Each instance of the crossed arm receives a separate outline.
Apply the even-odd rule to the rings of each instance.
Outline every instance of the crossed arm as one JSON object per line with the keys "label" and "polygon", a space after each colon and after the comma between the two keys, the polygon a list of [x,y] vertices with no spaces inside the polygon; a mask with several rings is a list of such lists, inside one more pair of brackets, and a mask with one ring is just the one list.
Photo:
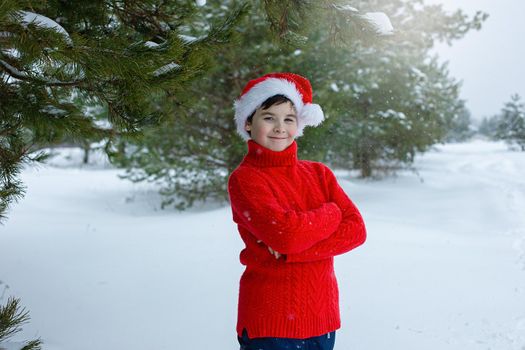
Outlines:
{"label": "crossed arm", "polygon": [[334,174],[328,167],[324,166],[325,176],[329,190],[329,200],[337,204],[342,212],[342,219],[336,231],[327,238],[318,242],[306,250],[293,254],[287,254],[285,261],[289,263],[298,262],[314,261],[328,258],[345,253],[363,244],[366,239],[366,228],[362,217],[357,208],[337,182]]}
{"label": "crossed arm", "polygon": [[271,253],[278,259],[283,254],[287,263],[314,261],[329,258],[346,252],[362,244],[366,238],[366,232],[363,220],[358,210],[339,185],[332,171],[328,167],[323,166],[329,194],[329,201],[315,209],[304,211],[283,209],[269,188],[263,184],[265,180],[247,181],[241,176],[231,176],[228,185],[229,192],[235,221],[247,227],[257,240],[267,245]]}
{"label": "crossed arm", "polygon": [[341,211],[335,203],[331,202],[323,203],[317,208],[305,211],[284,209],[264,180],[253,174],[248,178],[231,174],[229,181],[228,188],[234,217],[234,221],[246,227],[254,236],[276,251],[282,254],[292,254],[301,252],[311,247],[316,243],[330,236],[338,227],[342,217]]}

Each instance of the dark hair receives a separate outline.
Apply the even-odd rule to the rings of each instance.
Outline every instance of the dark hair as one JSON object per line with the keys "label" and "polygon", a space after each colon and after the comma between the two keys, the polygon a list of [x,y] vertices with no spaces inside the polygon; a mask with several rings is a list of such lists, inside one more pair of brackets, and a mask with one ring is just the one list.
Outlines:
{"label": "dark hair", "polygon": [[[257,109],[262,108],[264,111],[274,105],[279,105],[288,102],[290,102],[293,107],[295,107],[292,101],[287,97],[283,95],[279,94],[270,97],[263,102],[260,107],[253,111],[251,115],[247,118],[247,122],[252,123],[252,120],[255,113]],[[249,130],[248,132],[251,137],[251,133]]]}

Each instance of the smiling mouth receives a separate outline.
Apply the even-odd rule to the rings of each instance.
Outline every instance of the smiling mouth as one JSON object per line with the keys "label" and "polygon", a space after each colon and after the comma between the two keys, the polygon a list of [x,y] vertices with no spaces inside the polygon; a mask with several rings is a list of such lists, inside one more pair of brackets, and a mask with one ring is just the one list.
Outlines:
{"label": "smiling mouth", "polygon": [[283,140],[287,138],[280,138],[274,137],[270,137],[269,138],[274,139]]}

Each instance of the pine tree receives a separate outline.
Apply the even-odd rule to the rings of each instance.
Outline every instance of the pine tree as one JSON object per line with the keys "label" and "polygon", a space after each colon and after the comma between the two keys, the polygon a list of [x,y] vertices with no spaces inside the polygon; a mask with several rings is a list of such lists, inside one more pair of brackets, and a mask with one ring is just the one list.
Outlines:
{"label": "pine tree", "polygon": [[450,15],[446,14],[440,6],[419,6],[420,2],[380,1],[357,2],[365,11],[373,9],[386,12],[391,19],[395,29],[394,34],[387,39],[371,43],[365,40],[355,40],[347,45],[337,47],[329,46],[322,39],[311,53],[304,50],[302,65],[317,88],[325,113],[329,118],[322,127],[308,134],[308,143],[317,149],[310,156],[320,155],[319,160],[327,160],[336,166],[359,169],[363,177],[371,176],[374,170],[385,170],[412,162],[416,153],[424,151],[434,144],[443,140],[456,119],[465,111],[464,102],[459,99],[459,83],[449,77],[446,64],[438,64],[436,57],[430,57],[429,50],[436,40],[451,40],[459,38],[468,30],[478,28],[487,15],[479,13],[469,20],[460,12]]}
{"label": "pine tree", "polygon": [[[4,0],[0,5],[0,113],[0,220],[4,218],[8,206],[23,196],[24,188],[18,177],[22,164],[45,160],[46,154],[38,151],[44,147],[66,141],[84,145],[96,140],[105,140],[107,152],[118,151],[111,148],[117,137],[137,137],[145,127],[157,124],[170,112],[159,107],[159,101],[168,100],[183,104],[185,87],[194,80],[203,78],[215,50],[230,40],[232,29],[246,10],[246,6],[238,6],[216,18],[194,20],[197,13],[195,1],[156,0],[134,1],[29,1]],[[105,122],[102,127],[91,115],[85,113],[84,106],[90,104],[101,106],[105,111]],[[196,27],[200,37],[190,36]]]}
{"label": "pine tree", "polygon": [[364,177],[372,176],[374,171],[411,164],[416,153],[425,151],[432,145],[443,140],[456,121],[466,110],[464,104],[459,98],[460,84],[449,76],[446,64],[439,64],[436,57],[430,56],[430,50],[436,41],[448,41],[457,40],[470,30],[480,28],[487,15],[480,12],[470,19],[460,11],[449,15],[439,6],[424,6],[421,1],[389,1],[378,0],[352,2],[359,12],[382,11],[388,15],[395,29],[392,35],[385,37],[380,36],[373,39],[356,36],[350,41],[336,42],[326,40],[327,34],[332,32],[333,23],[322,22],[317,33],[318,39],[312,47],[303,48],[301,54],[293,58],[299,71],[310,77],[327,117],[321,128],[308,130],[300,146],[308,151],[309,158],[328,162],[338,167],[359,169]]}
{"label": "pine tree", "polygon": [[[235,132],[232,104],[247,81],[270,71],[292,71],[309,77],[314,88],[314,100],[323,107],[327,120],[318,128],[306,128],[304,137],[298,139],[300,158],[327,161],[346,168],[359,168],[366,177],[387,162],[411,162],[416,151],[422,151],[443,139],[454,118],[463,111],[464,106],[458,98],[459,84],[448,76],[446,65],[440,65],[427,54],[435,40],[452,40],[479,26],[484,17],[481,13],[469,20],[460,12],[448,16],[440,7],[419,7],[413,2],[394,1],[356,2],[356,8],[337,2],[289,2],[288,12],[275,1],[261,1],[254,4],[244,21],[238,25],[236,43],[217,51],[214,69],[209,72],[209,79],[193,82],[188,91],[195,99],[187,104],[169,106],[178,119],[166,120],[161,128],[151,128],[141,140],[123,141],[125,153],[115,154],[115,162],[127,168],[126,178],[135,181],[150,181],[158,184],[165,197],[163,205],[173,205],[180,209],[190,206],[197,200],[227,199],[226,184],[227,176],[239,163],[245,152],[245,145]],[[394,20],[394,35],[378,35],[377,29],[367,21],[365,14],[375,10],[384,11]],[[206,6],[207,16],[218,17],[231,3],[224,1],[220,6]],[[429,18],[435,19],[438,24],[428,27]]]}
{"label": "pine tree", "polygon": [[484,117],[478,128],[478,133],[489,138],[489,139],[496,140],[498,139],[497,134],[498,130],[499,118],[498,114],[494,116],[490,117]]}
{"label": "pine tree", "polygon": [[[45,161],[47,154],[38,150],[58,144],[78,145],[85,150],[86,162],[92,142],[97,142],[110,156],[126,150],[123,142],[114,148],[117,140],[139,140],[144,138],[143,130],[157,125],[177,109],[189,106],[188,85],[195,80],[203,80],[218,47],[230,41],[234,24],[243,16],[248,7],[242,2],[233,1],[211,5],[222,9],[213,16],[203,16],[201,11],[196,11],[194,1],[155,0],[139,1],[95,1],[89,2],[19,1],[10,0],[2,2],[0,9],[0,25],[6,29],[0,32],[0,95],[1,99],[0,152],[0,222],[4,216],[9,204],[23,197],[24,188],[18,177],[22,165],[36,161]],[[297,43],[305,40],[308,27],[303,24],[320,19],[315,14],[318,10],[330,15],[338,23],[353,24],[353,35],[365,36],[374,34],[374,24],[345,7],[329,1],[316,2],[276,1],[267,0],[257,5],[266,14],[265,27],[272,26],[272,35],[287,43]],[[334,30],[333,36],[344,37],[340,31]],[[170,101],[176,108],[166,107],[166,101]],[[98,112],[94,115],[88,108],[94,107]]]}
{"label": "pine tree", "polygon": [[458,142],[465,141],[472,137],[475,133],[472,125],[471,114],[469,110],[465,106],[463,102],[463,105],[462,111],[459,111],[458,113],[452,121],[451,126],[447,133],[445,140],[447,142]]}
{"label": "pine tree", "polygon": [[496,137],[506,141],[511,146],[517,145],[522,151],[525,151],[525,107],[518,94],[511,95],[511,100],[505,104],[501,112],[497,118],[498,122],[496,132]]}
{"label": "pine tree", "polygon": [[[307,10],[305,3],[294,2],[299,8],[284,6],[284,2],[266,1],[254,1],[252,9],[247,16],[238,26],[234,42],[217,51],[215,57],[215,66],[208,74],[208,79],[196,81],[188,87],[188,98],[184,103],[168,104],[163,107],[170,110],[173,118],[167,118],[161,126],[149,129],[138,139],[131,140],[121,139],[120,147],[127,152],[114,154],[112,162],[128,169],[123,177],[135,182],[148,181],[157,184],[164,199],[161,206],[172,205],[181,210],[193,205],[195,201],[216,200],[223,201],[227,199],[226,182],[228,174],[239,164],[245,152],[244,145],[235,131],[232,104],[247,81],[271,70],[289,70],[298,71],[299,65],[292,65],[298,49],[317,38],[308,38],[314,34],[310,25],[296,25],[318,21],[360,21],[366,33],[359,33],[360,37],[374,37],[373,24],[363,19],[358,20],[353,12],[350,16],[344,11],[329,7],[327,11],[320,2],[313,2]],[[205,17],[221,17],[236,1],[223,1],[220,5],[208,3],[201,15]],[[349,39],[352,33],[334,33],[338,39],[328,36],[329,40]],[[281,26],[268,25],[275,22],[289,24]]]}

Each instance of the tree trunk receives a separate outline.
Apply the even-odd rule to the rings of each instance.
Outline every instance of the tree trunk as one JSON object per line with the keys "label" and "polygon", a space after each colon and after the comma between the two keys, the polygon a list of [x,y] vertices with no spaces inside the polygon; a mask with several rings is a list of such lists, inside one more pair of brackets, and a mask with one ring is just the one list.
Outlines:
{"label": "tree trunk", "polygon": [[372,174],[372,170],[371,161],[369,155],[366,153],[361,153],[360,163],[361,177],[366,178],[371,176]]}
{"label": "tree trunk", "polygon": [[83,164],[88,164],[89,160],[89,150],[90,152],[89,146],[87,147],[83,147],[84,153],[83,160]]}

